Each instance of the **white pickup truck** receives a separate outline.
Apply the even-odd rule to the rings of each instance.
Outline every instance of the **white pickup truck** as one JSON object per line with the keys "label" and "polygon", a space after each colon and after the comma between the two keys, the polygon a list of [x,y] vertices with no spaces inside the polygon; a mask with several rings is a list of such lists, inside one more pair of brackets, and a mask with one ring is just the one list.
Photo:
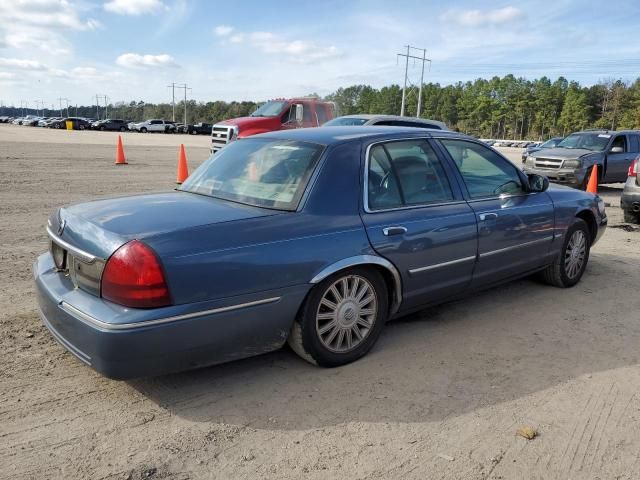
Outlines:
{"label": "white pickup truck", "polygon": [[176,129],[175,124],[164,120],[156,119],[146,120],[146,121],[134,124],[132,129],[130,126],[130,129],[143,133],[152,132],[175,133]]}

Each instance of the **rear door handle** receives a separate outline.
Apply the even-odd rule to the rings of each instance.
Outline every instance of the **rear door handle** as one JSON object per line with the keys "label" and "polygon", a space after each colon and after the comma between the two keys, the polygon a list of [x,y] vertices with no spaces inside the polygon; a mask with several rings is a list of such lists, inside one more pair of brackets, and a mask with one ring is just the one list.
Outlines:
{"label": "rear door handle", "polygon": [[497,219],[498,215],[497,213],[480,213],[479,216],[480,221],[484,221]]}
{"label": "rear door handle", "polygon": [[387,227],[383,228],[383,233],[385,236],[400,235],[404,234],[407,232],[407,228],[402,226],[389,226],[391,227]]}

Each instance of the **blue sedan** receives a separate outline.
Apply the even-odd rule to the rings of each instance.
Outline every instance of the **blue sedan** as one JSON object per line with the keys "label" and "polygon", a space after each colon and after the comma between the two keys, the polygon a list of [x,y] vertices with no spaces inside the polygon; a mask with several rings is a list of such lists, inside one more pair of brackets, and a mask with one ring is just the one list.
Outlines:
{"label": "blue sedan", "polygon": [[587,265],[590,249],[605,231],[607,219],[602,200],[593,194],[550,184],[544,177],[524,174],[496,151],[477,140],[454,132],[393,127],[329,127],[269,133],[235,141],[201,165],[177,191],[95,201],[58,209],[48,220],[49,251],[35,261],[34,274],[42,320],[54,337],[77,358],[108,377],[122,379],[179,371],[261,354],[281,348],[287,342],[304,359],[321,366],[332,367],[355,361],[371,350],[387,321],[425,307],[534,273],[553,286],[570,288],[580,280]]}

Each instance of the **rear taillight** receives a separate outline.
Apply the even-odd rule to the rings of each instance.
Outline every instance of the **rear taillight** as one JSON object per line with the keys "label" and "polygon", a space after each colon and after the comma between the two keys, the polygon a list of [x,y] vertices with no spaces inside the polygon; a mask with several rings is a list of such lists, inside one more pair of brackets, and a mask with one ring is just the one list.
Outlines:
{"label": "rear taillight", "polygon": [[628,170],[628,176],[631,177],[637,177],[638,173],[638,169],[639,159],[637,158],[632,161],[632,162]]}
{"label": "rear taillight", "polygon": [[163,270],[155,253],[151,248],[139,241],[133,240],[120,247],[108,260],[103,271],[101,286],[101,294],[103,298],[115,303],[134,308],[145,308],[160,307],[170,305],[171,301]]}

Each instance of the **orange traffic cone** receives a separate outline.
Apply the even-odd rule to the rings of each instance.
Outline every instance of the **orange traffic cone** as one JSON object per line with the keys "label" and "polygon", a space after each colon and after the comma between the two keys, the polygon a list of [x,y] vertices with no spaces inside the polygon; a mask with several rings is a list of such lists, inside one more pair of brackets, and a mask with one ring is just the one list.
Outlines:
{"label": "orange traffic cone", "polygon": [[189,174],[188,171],[187,161],[184,146],[184,144],[181,144],[180,147],[178,159],[178,163],[176,183],[181,184],[186,180]]}
{"label": "orange traffic cone", "polygon": [[598,166],[594,165],[591,172],[586,191],[595,194],[597,194],[598,179]]}
{"label": "orange traffic cone", "polygon": [[127,163],[124,152],[122,142],[121,136],[119,134],[118,139],[118,141],[116,153],[116,157],[115,164],[118,165],[126,165]]}

